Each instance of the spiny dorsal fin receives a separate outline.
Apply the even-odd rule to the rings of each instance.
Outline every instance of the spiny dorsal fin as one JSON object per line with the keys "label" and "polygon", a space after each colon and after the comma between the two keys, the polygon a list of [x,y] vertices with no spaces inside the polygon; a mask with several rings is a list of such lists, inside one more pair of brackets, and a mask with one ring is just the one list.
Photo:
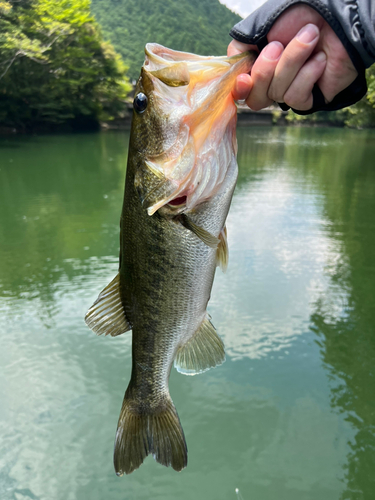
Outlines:
{"label": "spiny dorsal fin", "polygon": [[185,214],[180,214],[179,219],[183,226],[191,231],[202,241],[208,246],[215,249],[217,248],[220,242],[219,238],[217,238],[213,235],[190,220]]}
{"label": "spiny dorsal fin", "polygon": [[216,258],[216,262],[217,266],[221,266],[220,267],[223,272],[226,272],[228,264],[229,252],[227,238],[227,231],[226,226],[224,226],[219,235],[219,240],[220,240],[219,244],[217,248]]}
{"label": "spiny dorsal fin", "polygon": [[106,335],[117,336],[131,329],[131,327],[126,317],[120,295],[120,276],[119,272],[114,279],[105,287],[99,295],[98,298],[90,308],[85,317],[86,324],[98,335],[104,334]]}
{"label": "spiny dorsal fin", "polygon": [[224,345],[207,315],[198,330],[188,342],[179,348],[174,363],[176,369],[181,373],[187,375],[195,375],[204,372],[211,368],[221,364],[225,361]]}

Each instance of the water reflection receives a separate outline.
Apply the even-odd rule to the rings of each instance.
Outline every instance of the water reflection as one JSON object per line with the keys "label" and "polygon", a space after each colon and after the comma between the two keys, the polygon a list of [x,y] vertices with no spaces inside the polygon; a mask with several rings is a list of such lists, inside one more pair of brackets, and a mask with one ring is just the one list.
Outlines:
{"label": "water reflection", "polygon": [[0,182],[1,213],[0,218],[0,261],[2,265],[0,295],[39,301],[47,307],[54,301],[59,282],[65,281],[70,282],[79,276],[87,276],[94,268],[91,258],[108,254],[118,254],[118,207],[120,203],[126,167],[128,138],[122,135],[102,136],[83,136],[52,136],[30,140],[11,139],[0,142],[1,165]]}
{"label": "water reflection", "polygon": [[[317,176],[317,164],[320,157],[332,157],[342,140],[323,131],[318,133],[308,132],[309,138],[305,137],[306,131],[276,128],[266,133],[262,130],[255,132],[240,128],[239,137],[241,146],[239,155],[240,173],[239,181],[228,222],[231,263],[227,276],[223,278],[218,274],[215,286],[219,288],[218,301],[224,294],[228,297],[226,307],[218,309],[223,319],[225,341],[230,354],[235,358],[246,356],[257,358],[290,346],[295,337],[302,334],[311,316],[311,306],[330,286],[330,268],[345,260],[341,242],[332,238],[327,230],[332,224],[326,216],[324,206],[324,190]],[[337,315],[341,310],[340,300],[337,293],[332,308],[338,308]],[[339,291],[346,296],[346,289]]]}
{"label": "water reflection", "polygon": [[[312,331],[317,334],[323,360],[332,377],[331,403],[356,430],[355,437],[349,443],[351,450],[345,470],[347,487],[339,498],[372,498],[375,494],[375,356],[375,250],[375,173],[373,161],[375,150],[375,135],[370,132],[364,133],[341,131],[339,138],[336,131],[276,130],[272,134],[249,141],[242,140],[240,164],[249,168],[241,170],[238,194],[230,216],[232,221],[230,239],[236,252],[244,252],[236,283],[231,283],[226,318],[230,318],[230,327],[224,327],[225,341],[233,357],[251,356],[255,358],[290,345],[292,340],[304,331],[301,325],[309,316]],[[241,288],[247,277],[255,288],[238,302],[238,294],[233,290]],[[237,321],[242,312],[251,309],[257,312]],[[265,144],[275,144],[275,147],[263,149]],[[277,270],[283,276],[274,281]],[[245,327],[238,337],[241,323]],[[275,310],[274,304],[280,305],[280,311]],[[242,213],[243,225],[238,225]],[[285,301],[279,299],[284,293]]]}
{"label": "water reflection", "polygon": [[[314,312],[311,317],[313,331],[319,336],[323,360],[334,379],[331,400],[332,407],[344,414],[346,419],[357,432],[350,444],[351,449],[346,470],[347,488],[340,498],[347,499],[371,499],[375,493],[375,321],[374,301],[375,297],[375,172],[374,168],[375,138],[374,134],[358,136],[355,145],[349,149],[344,157],[340,154],[339,163],[333,166],[323,157],[320,162],[320,180],[325,189],[324,205],[326,216],[331,222],[326,232],[332,240],[339,242],[342,250],[342,259],[332,263],[330,269],[330,290],[316,301]],[[331,309],[333,298],[341,290],[346,290],[346,298],[342,297],[340,314]]]}
{"label": "water reflection", "polygon": [[[332,377],[331,403],[357,431],[351,443],[345,473],[347,486],[340,498],[371,499],[375,494],[375,330],[375,219],[375,171],[374,166],[375,136],[373,132],[358,132],[340,131],[339,138],[336,130],[288,130],[284,131],[276,130],[269,140],[278,146],[267,150],[267,156],[263,162],[258,162],[262,152],[258,145],[267,143],[268,137],[250,143],[241,164],[250,164],[252,158],[257,158],[256,162],[271,170],[270,175],[273,185],[266,187],[268,197],[263,211],[248,188],[244,192],[250,221],[249,238],[257,242],[251,246],[256,256],[258,244],[271,236],[274,241],[267,265],[278,255],[282,264],[278,268],[288,275],[301,273],[311,285],[305,288],[309,296],[298,304],[300,312],[306,311],[314,304],[310,320],[312,330],[317,334],[324,362]],[[255,356],[264,349],[258,327],[256,335],[250,335],[253,341],[248,352]],[[292,205],[295,209],[286,211],[295,219],[283,224],[283,207]],[[288,177],[286,187],[298,187],[298,193],[288,193],[284,186],[284,168]],[[255,192],[259,170],[250,169]],[[285,239],[285,246],[273,236],[279,231]],[[269,225],[272,209],[276,211],[275,224]],[[257,226],[265,211],[268,223]],[[298,227],[298,214],[303,212],[303,219]],[[279,166],[276,176],[272,167],[276,162]],[[302,197],[303,211],[299,210],[298,201]],[[240,241],[246,241],[246,232],[241,234]],[[311,207],[306,218],[306,201]],[[256,222],[255,232],[251,225],[252,217]],[[270,290],[272,284],[266,281],[265,289]],[[290,327],[290,333],[285,335],[283,340],[293,335]],[[266,255],[261,247],[259,254]],[[247,173],[242,171],[242,180]],[[254,283],[255,288],[259,289],[258,283]],[[263,174],[262,181],[267,177]]]}
{"label": "water reflection", "polygon": [[223,366],[200,377],[186,378],[172,372],[171,391],[183,423],[190,451],[188,470],[176,475],[149,460],[133,476],[118,481],[112,470],[112,444],[121,402],[130,370],[130,335],[109,339],[96,338],[84,325],[82,317],[88,305],[116,272],[118,261],[118,222],[123,192],[128,134],[112,134],[0,140],[0,309],[1,325],[0,377],[7,382],[0,385],[0,499],[39,498],[74,499],[133,498],[185,498],[232,498],[237,486],[244,498],[301,500],[370,499],[375,495],[374,475],[375,455],[374,297],[375,293],[374,242],[375,182],[373,165],[375,134],[333,129],[239,129],[239,180],[228,222],[230,261],[227,275],[217,274],[210,306],[213,321],[224,339],[229,357]]}

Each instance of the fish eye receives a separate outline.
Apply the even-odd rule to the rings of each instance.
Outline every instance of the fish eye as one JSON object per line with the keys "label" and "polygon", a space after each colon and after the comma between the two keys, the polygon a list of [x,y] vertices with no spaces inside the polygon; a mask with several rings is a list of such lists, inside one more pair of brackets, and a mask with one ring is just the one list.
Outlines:
{"label": "fish eye", "polygon": [[148,98],[147,97],[144,93],[140,92],[135,97],[133,103],[133,107],[135,111],[139,114],[144,112],[147,107],[148,102]]}

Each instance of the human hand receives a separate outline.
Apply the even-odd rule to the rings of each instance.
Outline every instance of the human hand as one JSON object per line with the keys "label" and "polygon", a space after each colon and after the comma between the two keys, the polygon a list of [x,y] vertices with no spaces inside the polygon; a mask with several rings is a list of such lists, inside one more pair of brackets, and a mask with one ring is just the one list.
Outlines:
{"label": "human hand", "polygon": [[[307,5],[298,4],[289,8],[279,17],[270,30],[267,36],[268,44],[262,51],[255,62],[250,75],[244,74],[237,77],[233,93],[235,100],[246,100],[247,105],[254,110],[259,110],[268,106],[274,102],[284,103],[297,110],[305,111],[311,109],[313,105],[312,89],[316,82],[328,103],[354,81],[358,74],[346,50],[333,30],[320,14]],[[233,40],[228,47],[228,55],[234,55],[249,50],[257,50],[256,46],[249,45]]]}

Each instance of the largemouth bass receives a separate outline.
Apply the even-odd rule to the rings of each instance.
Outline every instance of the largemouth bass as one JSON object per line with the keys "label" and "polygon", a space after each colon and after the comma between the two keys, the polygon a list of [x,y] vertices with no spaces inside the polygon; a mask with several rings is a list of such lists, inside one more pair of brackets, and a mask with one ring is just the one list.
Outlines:
{"label": "largemouth bass", "polygon": [[169,393],[168,380],[173,363],[179,372],[189,375],[201,373],[223,362],[225,358],[223,342],[217,334],[206,309],[210,297],[216,266],[226,267],[228,255],[225,223],[237,177],[236,148],[236,108],[231,92],[237,75],[250,71],[256,54],[248,53],[230,57],[205,57],[171,50],[156,44],[147,44],[146,57],[135,91],[124,199],[121,221],[119,273],[101,293],[86,315],[86,323],[95,333],[116,336],[132,329],[132,367],[131,378],[124,398],[115,439],[114,464],[117,475],[130,474],[141,465],[147,455],[152,454],[157,461],[178,471],[187,466],[187,446],[178,415]]}

